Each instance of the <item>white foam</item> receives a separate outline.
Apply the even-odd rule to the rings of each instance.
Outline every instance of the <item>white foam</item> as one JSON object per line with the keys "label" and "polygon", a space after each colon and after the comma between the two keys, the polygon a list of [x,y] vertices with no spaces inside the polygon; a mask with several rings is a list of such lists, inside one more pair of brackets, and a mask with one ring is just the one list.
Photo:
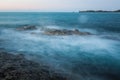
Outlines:
{"label": "white foam", "polygon": [[[112,56],[113,59],[120,60],[119,58],[120,56],[119,51],[119,47],[116,45],[119,45],[120,47],[120,43],[113,40],[112,40],[101,38],[98,36],[93,35],[89,36],[54,36],[36,35],[31,34],[30,35],[31,31],[24,32],[19,32],[12,30],[3,30],[2,34],[4,39],[5,36],[7,40],[8,39],[12,41],[6,45],[6,48],[11,49],[18,51],[20,51],[31,53],[35,55],[37,55],[34,59],[37,60],[41,60],[45,62],[46,63],[50,64],[51,67],[55,69],[59,69],[64,70],[70,72],[72,72],[75,75],[72,71],[72,67],[73,69],[76,65],[78,69],[80,67],[72,62],[78,63],[76,64],[81,64],[82,67],[83,66],[82,63],[86,63],[84,60],[88,61],[90,58],[90,60],[92,59],[93,60],[91,64],[92,66],[98,63],[94,58],[101,57],[99,56],[104,56],[105,59],[106,57],[110,60],[111,57],[108,56]],[[40,32],[36,30],[32,32]],[[26,54],[28,53],[24,53]],[[32,58],[33,59],[33,55]],[[96,67],[98,67],[97,65]],[[42,57],[39,57],[40,56]],[[30,60],[30,57],[29,58]],[[102,60],[101,61],[102,63]],[[79,74],[79,71],[78,72]]]}

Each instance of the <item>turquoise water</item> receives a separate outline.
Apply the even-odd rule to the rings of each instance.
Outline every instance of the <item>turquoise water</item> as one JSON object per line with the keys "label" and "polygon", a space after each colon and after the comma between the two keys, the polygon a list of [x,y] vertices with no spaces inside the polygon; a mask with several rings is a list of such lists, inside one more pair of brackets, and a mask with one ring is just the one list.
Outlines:
{"label": "turquoise water", "polygon": [[[66,73],[70,74],[72,78],[70,79],[75,80],[120,80],[120,76],[119,78],[120,72],[120,13],[0,13],[0,48],[3,49],[7,50],[12,52],[23,53],[27,56],[28,59],[31,59],[36,61],[39,62],[43,61],[43,63],[49,65],[52,69],[61,70],[65,73]],[[41,32],[42,27],[43,28],[58,29],[78,29],[81,31],[86,31],[91,33],[95,35],[85,36],[78,36],[74,35],[68,36],[50,36],[44,35],[38,34],[40,35],[33,35],[29,33],[34,32],[38,33]],[[29,31],[25,31],[21,32],[14,29],[17,27],[21,27],[22,25],[26,25],[26,24],[30,25],[34,25],[38,28],[37,30]]]}

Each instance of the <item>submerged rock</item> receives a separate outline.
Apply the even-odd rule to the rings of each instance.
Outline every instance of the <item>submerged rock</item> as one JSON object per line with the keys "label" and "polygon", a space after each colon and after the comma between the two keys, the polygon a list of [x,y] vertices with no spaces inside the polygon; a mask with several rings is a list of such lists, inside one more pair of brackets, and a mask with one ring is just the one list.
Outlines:
{"label": "submerged rock", "polygon": [[20,54],[22,55],[15,55],[5,52],[1,52],[0,50],[0,80],[66,80],[68,79],[64,76],[63,76],[59,73],[54,72],[44,68],[44,67],[39,64],[32,61],[28,60],[24,58],[24,55]]}
{"label": "submerged rock", "polygon": [[16,28],[18,29],[17,30],[21,31],[28,30],[36,30],[37,29],[36,26],[33,26],[25,25],[21,27]]}
{"label": "submerged rock", "polygon": [[43,34],[48,35],[93,35],[91,33],[87,32],[82,32],[77,29],[73,30],[69,30],[65,29],[62,30],[58,29],[48,29],[50,30],[45,30],[43,33]]}
{"label": "submerged rock", "polygon": [[102,38],[113,40],[120,41],[120,38],[111,36],[102,36]]}

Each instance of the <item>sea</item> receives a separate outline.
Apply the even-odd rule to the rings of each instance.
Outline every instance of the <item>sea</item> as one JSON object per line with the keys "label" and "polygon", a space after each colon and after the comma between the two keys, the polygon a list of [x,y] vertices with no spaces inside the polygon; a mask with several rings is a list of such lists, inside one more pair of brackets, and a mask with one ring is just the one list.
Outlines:
{"label": "sea", "polygon": [[[0,12],[0,49],[6,51],[11,52],[14,54],[21,54],[21,53],[25,55],[27,59],[33,60],[39,63],[50,66],[50,68],[54,70],[59,71],[64,74],[69,74],[71,78],[69,79],[74,80],[120,80],[120,13],[114,12],[79,12],[81,13],[73,12]],[[63,29],[72,30],[77,29],[82,32],[89,32],[94,35],[64,35],[58,36],[52,35],[45,35],[39,34],[42,30],[43,28],[46,29]],[[18,31],[16,28],[24,26],[25,25],[33,25],[37,27],[37,30]],[[32,33],[38,33],[38,34],[30,34]]]}

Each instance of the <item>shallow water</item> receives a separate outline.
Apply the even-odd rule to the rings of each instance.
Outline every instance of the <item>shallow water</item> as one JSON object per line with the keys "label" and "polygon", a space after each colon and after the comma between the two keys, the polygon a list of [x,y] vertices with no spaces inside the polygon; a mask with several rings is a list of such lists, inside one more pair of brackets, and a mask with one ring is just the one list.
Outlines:
{"label": "shallow water", "polygon": [[[120,79],[119,75],[120,73],[120,13],[0,13],[0,48],[7,50],[12,52],[23,53],[26,55],[28,55],[27,58],[39,62],[43,61],[43,63],[48,65],[52,68],[54,69],[61,70],[65,73],[69,73],[70,74],[72,78],[70,79],[75,80],[116,80]],[[48,28],[53,29],[51,28],[60,29],[79,29],[79,30],[84,32],[85,31],[90,32],[95,35],[83,36],[72,35],[70,36],[51,36],[38,34],[36,35],[30,33],[34,32],[38,33],[42,32],[43,27],[44,28]],[[26,24],[32,25],[36,25],[38,28],[37,30],[29,31],[18,31],[14,28],[19,27]]]}

